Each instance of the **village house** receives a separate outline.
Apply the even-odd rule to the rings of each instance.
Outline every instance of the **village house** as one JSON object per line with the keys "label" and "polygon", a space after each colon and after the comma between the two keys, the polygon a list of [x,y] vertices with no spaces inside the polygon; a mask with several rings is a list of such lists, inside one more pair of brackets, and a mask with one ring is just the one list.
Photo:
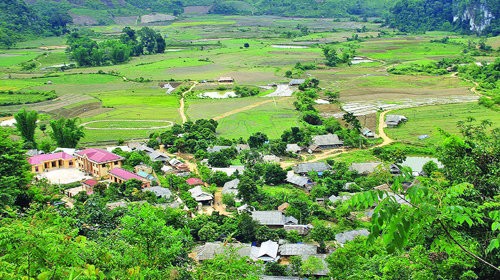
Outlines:
{"label": "village house", "polygon": [[231,165],[230,167],[222,168],[212,168],[210,169],[214,172],[218,172],[217,171],[226,173],[229,176],[231,176],[237,172],[239,173],[237,174],[241,174],[244,172],[245,168],[243,165],[239,166],[237,166]]}
{"label": "village house", "polygon": [[322,150],[329,149],[338,148],[343,146],[343,141],[339,139],[338,135],[329,133],[331,134],[321,135],[317,135],[312,137],[312,141],[310,146],[309,149],[313,151],[317,149]]}
{"label": "village house", "polygon": [[298,221],[295,217],[291,216],[285,216],[282,212],[275,210],[271,211],[255,211],[251,212],[252,218],[256,221],[263,225],[267,226],[271,228],[283,228],[284,225],[297,225]]}
{"label": "village house", "polygon": [[239,179],[235,179],[225,183],[222,189],[222,194],[224,195],[229,194],[227,195],[232,195],[237,196],[239,192],[238,190],[238,186],[240,181]]}
{"label": "village house", "polygon": [[292,168],[295,173],[301,175],[307,175],[310,171],[318,173],[318,175],[322,175],[325,171],[331,170],[331,166],[326,163],[322,162],[313,162],[311,163],[301,163],[297,165]]}
{"label": "village house", "polygon": [[265,262],[275,262],[279,260],[279,258],[278,251],[279,247],[278,243],[270,240],[267,241],[262,243],[259,249],[257,246],[258,250],[258,252],[255,256],[256,260],[261,260]]}
{"label": "village house", "polygon": [[218,80],[219,83],[233,83],[234,81],[235,80],[231,77],[220,77]]}
{"label": "village house", "polygon": [[83,186],[85,190],[89,191],[93,191],[95,184],[96,186],[99,182],[97,180],[93,179],[89,179],[82,181],[82,188]]}
{"label": "village house", "polygon": [[293,79],[289,82],[289,86],[298,86],[304,83],[305,81],[305,79]]}
{"label": "village house", "polygon": [[385,122],[388,128],[389,127],[397,127],[400,123],[408,121],[406,120],[408,119],[404,116],[400,115],[386,115]]}
{"label": "village house", "polygon": [[153,186],[155,187],[143,188],[142,191],[144,192],[148,191],[152,192],[159,198],[161,198],[170,199],[172,195],[171,191],[167,188],[166,188],[159,186]]}
{"label": "village house", "polygon": [[64,152],[59,152],[57,153],[49,154],[45,154],[35,155],[29,158],[28,161],[31,165],[33,173],[42,173],[53,169],[68,168],[75,168],[75,161],[74,157]]}
{"label": "village house", "polygon": [[313,227],[313,226],[309,224],[307,225],[284,225],[284,230],[288,232],[289,231],[296,231],[299,235],[303,235],[304,236],[308,234]]}
{"label": "village house", "polygon": [[76,158],[76,162],[79,169],[90,174],[95,177],[103,178],[107,178],[109,170],[117,167],[121,167],[122,163],[123,157],[117,155],[101,149],[93,148],[82,150],[75,153]]}
{"label": "village house", "polygon": [[250,146],[247,144],[237,144],[236,147],[237,152],[240,153],[243,151],[248,150],[250,150]]}
{"label": "village house", "polygon": [[194,200],[203,204],[211,204],[213,200],[213,195],[207,192],[203,191],[201,185],[200,185],[188,190],[191,194],[191,196]]}
{"label": "village house", "polygon": [[305,190],[309,191],[313,188],[312,187],[316,185],[316,183],[314,182],[309,178],[305,176],[301,176],[297,175],[292,171],[288,171],[287,173],[286,182],[305,189]]}
{"label": "village house", "polygon": [[158,151],[154,151],[148,154],[150,158],[153,162],[160,161],[165,163],[170,161],[170,157],[169,157],[163,153]]}
{"label": "village house", "polygon": [[288,144],[286,145],[286,149],[285,151],[289,153],[299,154],[303,149],[304,148],[302,148],[297,144]]}
{"label": "village house", "polygon": [[335,240],[339,243],[343,245],[344,244],[355,239],[358,236],[367,236],[369,235],[369,231],[365,229],[362,229],[358,230],[354,230],[342,232],[335,235]]}
{"label": "village house", "polygon": [[230,146],[212,146],[214,147],[209,147],[207,148],[207,152],[210,153],[221,152],[222,150],[229,149],[232,147]]}
{"label": "village house", "polygon": [[150,181],[144,178],[143,178],[136,174],[121,168],[117,167],[112,169],[109,172],[109,180],[112,182],[122,184],[129,180],[134,179],[136,179],[142,182],[142,188],[149,188],[151,183]]}
{"label": "village house", "polygon": [[264,155],[262,158],[263,162],[270,163],[279,163],[281,161],[280,157],[279,157],[275,155]]}
{"label": "village house", "polygon": [[204,185],[204,183],[201,179],[197,178],[190,178],[186,180],[186,183],[191,186]]}
{"label": "village house", "polygon": [[317,246],[312,244],[307,244],[299,243],[297,244],[282,244],[279,248],[279,253],[281,257],[287,258],[293,256],[305,256],[316,255],[317,253]]}
{"label": "village house", "polygon": [[88,195],[89,195],[93,194],[93,190],[89,190],[84,187],[83,185],[77,187],[64,190],[64,194],[70,198],[72,198],[81,192],[83,192]]}
{"label": "village house", "polygon": [[352,163],[350,167],[349,168],[350,171],[355,171],[359,174],[362,175],[368,175],[374,172],[379,168],[381,167],[382,163],[380,162],[369,162],[365,163]]}
{"label": "village house", "polygon": [[144,145],[140,145],[138,146],[133,150],[138,151],[142,151],[146,153],[148,155],[149,155],[155,151],[154,149],[147,146],[143,144]]}
{"label": "village house", "polygon": [[123,146],[114,146],[106,147],[106,149],[108,152],[112,152],[117,149],[119,149],[123,151],[124,152],[132,152],[132,150],[129,146],[125,146],[121,145]]}
{"label": "village house", "polygon": [[365,127],[366,128],[362,128],[360,131],[362,135],[368,138],[374,138],[375,136],[375,135],[370,129]]}
{"label": "village house", "polygon": [[251,258],[251,244],[239,243],[232,243],[226,244],[219,242],[208,242],[204,244],[195,248],[194,251],[194,259],[200,262],[213,259],[217,255],[225,253],[230,248],[234,248],[237,254],[241,257],[247,257]]}

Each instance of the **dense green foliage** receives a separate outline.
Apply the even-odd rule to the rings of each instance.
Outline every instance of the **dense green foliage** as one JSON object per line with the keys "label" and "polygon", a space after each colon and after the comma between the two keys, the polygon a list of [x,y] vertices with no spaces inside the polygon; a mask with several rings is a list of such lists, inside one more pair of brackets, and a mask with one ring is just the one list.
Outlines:
{"label": "dense green foliage", "polygon": [[27,111],[26,109],[22,109],[14,115],[16,121],[15,125],[19,132],[20,132],[23,139],[27,145],[32,147],[32,148],[36,147],[35,136],[35,130],[37,126],[38,117],[38,113],[35,111]]}
{"label": "dense green foliage", "polygon": [[57,5],[41,5],[33,7],[28,6],[23,0],[0,0],[0,47],[12,47],[17,41],[31,37],[56,35],[60,35],[67,32],[66,25],[72,22],[71,18],[67,12],[57,7]]}
{"label": "dense green foliage", "polygon": [[[21,203],[26,192],[26,186],[31,181],[30,166],[26,160],[23,151],[21,148],[21,143],[12,141],[5,132],[0,131],[0,207],[4,207],[7,205],[12,205],[16,202]],[[23,204],[22,206],[27,206]]]}
{"label": "dense green foliage", "polygon": [[[406,189],[402,183],[410,180],[409,174],[404,173],[402,177],[396,177],[390,192],[379,190],[374,190],[357,194],[339,209],[339,214],[353,206],[360,209],[376,205],[371,221],[370,235],[366,244],[354,243],[343,249],[336,251],[330,258],[331,268],[339,274],[347,264],[345,260],[360,250],[367,252],[355,265],[356,269],[348,274],[364,278],[372,278],[377,275],[384,278],[393,277],[398,270],[413,279],[441,277],[459,279],[493,279],[500,271],[496,266],[500,260],[498,200],[499,156],[498,128],[488,132],[486,123],[476,124],[471,120],[459,124],[462,137],[448,135],[437,157],[446,167],[441,171],[434,171]],[[380,250],[381,243],[387,250]],[[447,269],[452,262],[454,269]]]}
{"label": "dense green foliage", "polygon": [[[469,32],[499,34],[499,23],[500,7],[498,1],[490,0],[486,1],[442,0],[400,0],[395,3],[390,10],[390,13],[387,19],[388,24],[404,32],[423,32],[433,30],[459,30]],[[493,16],[493,20],[490,25],[486,17],[486,11]],[[474,22],[474,28],[472,29],[470,22]]]}
{"label": "dense green foliage", "polygon": [[53,91],[16,91],[8,90],[10,91],[0,90],[0,106],[12,105],[25,104],[35,103],[48,100],[55,99],[58,95]]}
{"label": "dense green foliage", "polygon": [[137,32],[129,27],[125,27],[119,40],[106,40],[98,43],[88,37],[75,32],[69,35],[67,42],[69,46],[67,50],[72,58],[76,61],[79,66],[96,66],[122,63],[128,61],[131,56],[138,56],[144,54],[149,54],[164,53],[166,46],[165,41],[161,34],[148,27],[144,27]]}
{"label": "dense green foliage", "polygon": [[58,120],[54,120],[50,122],[50,126],[52,130],[50,133],[50,135],[55,142],[57,143],[58,147],[67,148],[75,148],[80,140],[84,135],[83,127],[77,124],[78,120],[77,118],[69,119],[62,118]]}

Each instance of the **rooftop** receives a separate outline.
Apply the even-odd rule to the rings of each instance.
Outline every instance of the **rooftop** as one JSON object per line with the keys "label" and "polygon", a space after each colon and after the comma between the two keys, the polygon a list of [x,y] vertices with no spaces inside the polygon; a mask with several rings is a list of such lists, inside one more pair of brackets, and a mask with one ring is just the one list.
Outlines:
{"label": "rooftop", "polygon": [[146,188],[142,189],[143,192],[148,191],[154,192],[157,197],[170,198],[172,194],[170,190],[169,189],[158,186],[153,186],[155,187]]}
{"label": "rooftop", "polygon": [[123,157],[117,155],[109,152],[105,150],[94,148],[89,148],[76,152],[76,155],[82,156],[86,156],[89,160],[99,164],[105,163],[113,161],[123,160]]}
{"label": "rooftop", "polygon": [[202,180],[198,178],[190,178],[186,180],[186,183],[191,186],[202,185],[204,184]]}
{"label": "rooftop", "polygon": [[37,165],[47,161],[63,160],[67,160],[75,158],[74,157],[64,152],[60,152],[56,153],[50,154],[45,154],[35,155],[29,158],[28,161],[31,165]]}
{"label": "rooftop", "polygon": [[136,174],[121,168],[117,167],[110,170],[109,173],[110,174],[114,176],[122,179],[126,181],[128,180],[135,179],[142,181],[145,179]]}
{"label": "rooftop", "polygon": [[369,235],[369,231],[365,229],[360,229],[362,230],[353,230],[340,233],[335,235],[335,240],[341,244],[344,244],[349,241],[353,240],[358,236],[367,236]]}
{"label": "rooftop", "polygon": [[81,183],[91,187],[95,186],[98,182],[97,180],[93,179],[89,179],[84,181]]}
{"label": "rooftop", "polygon": [[355,171],[359,174],[366,175],[374,172],[382,163],[380,162],[369,162],[365,163],[352,163],[348,170]]}
{"label": "rooftop", "polygon": [[343,141],[339,139],[338,135],[334,134],[328,134],[324,135],[317,135],[312,137],[312,143],[313,145],[322,146],[326,146],[343,145]]}
{"label": "rooftop", "polygon": [[279,251],[282,256],[298,256],[309,255],[313,255],[317,254],[317,247],[316,245],[308,244],[284,244],[280,246]]}
{"label": "rooftop", "polygon": [[239,179],[235,179],[225,183],[222,190],[222,194],[233,194],[237,195],[238,193],[238,186],[240,181]]}
{"label": "rooftop", "polygon": [[255,211],[251,212],[252,216],[252,218],[256,221],[258,221],[261,225],[274,226],[282,226],[286,224],[297,224],[298,220],[292,216],[285,216],[282,212],[275,210],[271,210],[273,211]]}
{"label": "rooftop", "polygon": [[311,171],[318,172],[323,172],[331,169],[331,167],[327,164],[323,162],[314,162],[310,163],[301,163],[292,168],[297,173],[307,173]]}

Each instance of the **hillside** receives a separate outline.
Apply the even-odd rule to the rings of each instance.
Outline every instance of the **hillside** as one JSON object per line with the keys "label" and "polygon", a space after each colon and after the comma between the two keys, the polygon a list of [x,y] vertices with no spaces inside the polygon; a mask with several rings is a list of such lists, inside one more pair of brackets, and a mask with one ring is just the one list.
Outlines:
{"label": "hillside", "polygon": [[467,32],[482,34],[486,34],[490,33],[496,35],[500,33],[500,2],[492,0],[481,1],[479,0],[468,1],[460,0],[401,0],[396,2],[390,10],[390,15],[387,20],[391,26],[399,29],[405,32],[423,32],[433,30],[445,30],[449,31],[456,30]]}

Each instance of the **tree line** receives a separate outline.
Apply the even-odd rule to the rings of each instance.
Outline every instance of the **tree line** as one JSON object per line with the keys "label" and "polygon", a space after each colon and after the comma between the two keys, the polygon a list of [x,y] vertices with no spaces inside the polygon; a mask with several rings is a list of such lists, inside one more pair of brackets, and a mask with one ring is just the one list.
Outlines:
{"label": "tree line", "polygon": [[77,32],[73,32],[68,36],[67,43],[69,46],[67,50],[71,57],[76,61],[79,66],[97,66],[123,63],[129,60],[131,56],[136,56],[160,53],[164,52],[166,48],[166,42],[162,35],[158,32],[148,27],[144,27],[137,31],[129,27],[125,27],[122,31],[123,33],[118,40],[106,40],[98,42],[84,35]]}

